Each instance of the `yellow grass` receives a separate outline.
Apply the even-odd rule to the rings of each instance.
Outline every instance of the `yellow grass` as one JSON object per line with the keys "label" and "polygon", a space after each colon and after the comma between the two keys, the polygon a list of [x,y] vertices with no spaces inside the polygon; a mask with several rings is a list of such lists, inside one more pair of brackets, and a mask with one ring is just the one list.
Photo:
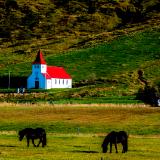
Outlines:
{"label": "yellow grass", "polygon": [[119,104],[121,105],[109,104],[68,104],[60,105],[38,104],[26,104],[0,103],[0,110],[1,108],[0,117],[0,121],[9,121],[22,122],[26,121],[43,123],[53,121],[60,121],[72,123],[91,123],[102,124],[110,122],[111,123],[122,121],[125,123],[130,123],[133,119],[134,117],[134,121],[138,118],[140,121],[145,115],[143,114],[154,113],[159,113],[160,108],[154,108],[144,105],[127,105]]}
{"label": "yellow grass", "polygon": [[[0,116],[0,120],[3,121],[8,120],[6,121],[12,120],[20,122],[25,121],[31,121],[33,120],[39,122],[43,122],[43,123],[51,121],[71,121],[74,123],[96,123],[107,122],[108,120],[113,122],[116,120],[116,121],[123,120],[128,120],[129,116],[131,116],[130,109],[136,110],[136,115],[142,114],[138,112],[154,112],[160,110],[158,109],[154,109],[150,107],[143,105],[129,105],[101,104],[88,104],[84,105],[80,104],[55,105],[43,104],[26,104],[0,103],[0,110],[1,108]],[[116,116],[116,119],[113,118]]]}

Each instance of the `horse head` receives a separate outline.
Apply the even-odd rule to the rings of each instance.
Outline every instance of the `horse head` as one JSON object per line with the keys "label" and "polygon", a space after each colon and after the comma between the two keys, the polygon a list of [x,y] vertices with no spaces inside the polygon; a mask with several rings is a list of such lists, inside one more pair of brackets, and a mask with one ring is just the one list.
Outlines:
{"label": "horse head", "polygon": [[102,151],[103,153],[107,153],[108,148],[106,144],[102,144]]}
{"label": "horse head", "polygon": [[107,135],[104,140],[101,147],[102,147],[102,152],[105,153],[106,153],[108,149],[108,145],[110,141],[110,137]]}
{"label": "horse head", "polygon": [[24,135],[23,131],[19,131],[18,136],[19,136],[19,140],[22,141],[22,140],[24,136]]}

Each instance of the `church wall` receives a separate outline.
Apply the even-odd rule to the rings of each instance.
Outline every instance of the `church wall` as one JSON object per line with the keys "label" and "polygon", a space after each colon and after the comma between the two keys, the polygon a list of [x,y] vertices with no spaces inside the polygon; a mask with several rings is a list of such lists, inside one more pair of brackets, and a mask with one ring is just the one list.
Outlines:
{"label": "church wall", "polygon": [[72,88],[72,80],[70,79],[64,79],[52,78],[52,88]]}

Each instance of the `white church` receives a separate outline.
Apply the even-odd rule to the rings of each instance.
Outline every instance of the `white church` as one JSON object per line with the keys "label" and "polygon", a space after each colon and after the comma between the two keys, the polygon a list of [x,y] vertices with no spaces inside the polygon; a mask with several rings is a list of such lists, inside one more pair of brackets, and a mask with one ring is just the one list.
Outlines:
{"label": "white church", "polygon": [[28,77],[27,82],[27,88],[30,89],[34,89],[32,88],[39,89],[43,89],[60,88],[72,88],[72,80],[71,76],[67,73],[63,67],[52,66],[48,66],[46,63],[46,62],[43,57],[42,53],[39,49],[39,51],[34,62],[32,64],[32,72],[30,76]]}

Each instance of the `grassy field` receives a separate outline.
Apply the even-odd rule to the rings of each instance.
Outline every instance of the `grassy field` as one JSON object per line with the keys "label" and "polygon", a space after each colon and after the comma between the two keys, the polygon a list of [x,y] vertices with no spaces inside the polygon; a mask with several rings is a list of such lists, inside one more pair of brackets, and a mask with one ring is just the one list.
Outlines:
{"label": "grassy field", "polygon": [[[142,105],[116,105],[110,104],[80,105],[48,105],[42,104],[38,105],[16,104],[11,104],[1,103],[0,106],[1,111],[0,114],[0,159],[5,160],[21,160],[25,159],[29,160],[33,159],[42,159],[51,160],[49,159],[60,160],[111,160],[124,159],[131,160],[141,160],[160,159],[159,147],[160,141],[160,132],[159,128],[160,120],[160,109]],[[112,154],[107,153],[103,154],[101,150],[101,144],[106,134],[113,130],[126,130],[129,135],[129,149],[128,153],[124,154],[121,153],[121,146],[118,145],[119,154],[116,154],[114,149]],[[46,129],[47,135],[47,139],[48,145],[44,148],[34,148],[32,145],[27,149],[25,138],[22,142],[18,141],[17,132],[26,127],[42,127]]]}
{"label": "grassy field", "polygon": [[101,143],[104,138],[98,135],[88,134],[48,134],[48,143],[47,147],[43,148],[40,147],[38,148],[31,147],[27,148],[26,145],[26,141],[19,142],[15,134],[5,135],[0,134],[0,138],[1,143],[0,148],[1,157],[0,159],[5,160],[21,160],[25,159],[26,160],[34,160],[38,159],[44,160],[44,159],[48,160],[52,159],[57,160],[102,160],[100,159],[107,160],[148,160],[153,159],[151,160],[156,160],[160,158],[160,154],[158,149],[160,142],[160,138],[153,136],[131,136],[129,140],[129,151],[125,154],[121,154],[121,145],[118,145],[118,149],[119,153],[117,155],[113,146],[113,154],[107,153],[102,153],[101,148]]}

